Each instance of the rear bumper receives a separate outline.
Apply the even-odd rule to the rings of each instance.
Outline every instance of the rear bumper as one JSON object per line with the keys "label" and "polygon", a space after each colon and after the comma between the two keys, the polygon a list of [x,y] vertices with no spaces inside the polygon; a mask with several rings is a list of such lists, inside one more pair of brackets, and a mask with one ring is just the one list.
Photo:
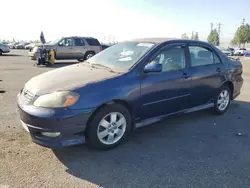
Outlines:
{"label": "rear bumper", "polygon": [[[35,107],[30,105],[28,106],[22,106],[18,103],[18,110],[20,117],[22,125],[29,133],[33,141],[34,142],[42,146],[50,148],[57,148],[69,146],[79,144],[85,143],[85,131],[87,122],[93,111],[89,109],[87,110],[79,110],[75,111],[62,109],[58,110],[59,109],[48,109]],[[53,133],[58,132],[61,134],[56,137],[51,137],[42,135],[42,132],[48,132]]]}
{"label": "rear bumper", "polygon": [[242,77],[241,77],[235,81],[234,84],[234,90],[233,97],[232,95],[233,100],[239,96],[241,92],[241,89],[243,85],[244,81]]}
{"label": "rear bumper", "polygon": [[37,58],[37,53],[35,52],[28,52],[28,57],[29,57],[34,60],[38,59]]}

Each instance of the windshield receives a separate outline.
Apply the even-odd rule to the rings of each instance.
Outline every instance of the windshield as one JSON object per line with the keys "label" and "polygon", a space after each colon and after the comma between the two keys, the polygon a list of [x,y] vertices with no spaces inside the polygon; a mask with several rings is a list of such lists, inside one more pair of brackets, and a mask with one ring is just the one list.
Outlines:
{"label": "windshield", "polygon": [[48,42],[48,44],[55,44],[61,40],[62,39],[56,39],[58,40]]}
{"label": "windshield", "polygon": [[97,54],[88,60],[89,63],[103,66],[107,67],[113,70],[116,70],[125,71],[129,69],[147,52],[155,45],[154,43],[138,42],[124,42],[112,46]]}

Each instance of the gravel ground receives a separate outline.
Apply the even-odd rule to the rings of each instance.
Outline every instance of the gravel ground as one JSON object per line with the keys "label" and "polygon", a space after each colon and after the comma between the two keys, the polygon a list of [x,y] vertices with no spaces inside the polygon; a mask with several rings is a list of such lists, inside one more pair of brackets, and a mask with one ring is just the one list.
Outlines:
{"label": "gravel ground", "polygon": [[158,187],[199,188],[204,187],[208,188],[237,187],[244,188],[250,186],[250,123],[250,97],[250,59],[242,59],[244,67],[244,83],[242,93],[233,103],[225,115],[221,116],[215,116],[206,111],[171,118],[166,121],[143,128],[133,133],[126,143],[112,150],[106,151],[97,151],[89,149],[84,145],[55,150],[44,148],[33,143],[27,133],[21,128],[16,108],[16,96],[26,81],[36,75],[52,69],[70,64],[66,62],[57,63],[54,68],[39,68],[32,66],[33,62],[27,58],[27,51],[13,50],[11,54],[0,56],[0,81],[0,89],[6,92],[0,94],[0,141],[1,145],[0,154],[0,188],[26,187],[84,187],[127,188]]}

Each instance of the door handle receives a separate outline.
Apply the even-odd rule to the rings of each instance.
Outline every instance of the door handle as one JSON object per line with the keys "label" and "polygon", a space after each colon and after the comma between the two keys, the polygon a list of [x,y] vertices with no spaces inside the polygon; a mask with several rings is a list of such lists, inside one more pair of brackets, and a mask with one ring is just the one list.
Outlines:
{"label": "door handle", "polygon": [[182,78],[187,79],[190,77],[187,73],[183,73]]}
{"label": "door handle", "polygon": [[217,72],[221,72],[221,68],[217,68],[216,71]]}

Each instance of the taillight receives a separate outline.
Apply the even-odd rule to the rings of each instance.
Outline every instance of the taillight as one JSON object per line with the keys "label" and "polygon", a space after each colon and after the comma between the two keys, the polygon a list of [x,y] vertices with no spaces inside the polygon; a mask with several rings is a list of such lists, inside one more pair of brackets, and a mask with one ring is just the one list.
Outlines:
{"label": "taillight", "polygon": [[9,46],[8,45],[4,45],[5,48],[9,48]]}
{"label": "taillight", "polygon": [[102,46],[100,46],[100,51],[102,51]]}

